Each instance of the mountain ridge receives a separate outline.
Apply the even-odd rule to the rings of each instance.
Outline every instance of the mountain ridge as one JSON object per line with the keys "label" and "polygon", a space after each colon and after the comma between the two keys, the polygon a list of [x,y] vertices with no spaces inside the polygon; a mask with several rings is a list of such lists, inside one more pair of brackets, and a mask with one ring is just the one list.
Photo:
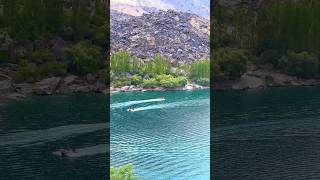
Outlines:
{"label": "mountain ridge", "polygon": [[148,13],[153,12],[159,10],[174,10],[180,12],[187,12],[191,13],[196,14],[204,18],[209,19],[210,17],[210,1],[206,0],[186,0],[184,1],[170,0],[119,0],[112,0],[110,4],[110,9],[120,11],[120,12],[135,16],[140,16],[144,13]]}
{"label": "mountain ridge", "polygon": [[195,14],[183,12],[179,12],[172,10],[152,12],[148,14],[144,14],[141,16],[133,16],[112,10],[111,13],[111,22],[110,26],[111,30],[111,53],[114,53],[118,51],[125,50],[142,59],[154,58],[156,54],[160,54],[178,64],[190,63],[196,60],[207,58],[209,57],[209,51],[210,43],[209,36],[210,21]]}

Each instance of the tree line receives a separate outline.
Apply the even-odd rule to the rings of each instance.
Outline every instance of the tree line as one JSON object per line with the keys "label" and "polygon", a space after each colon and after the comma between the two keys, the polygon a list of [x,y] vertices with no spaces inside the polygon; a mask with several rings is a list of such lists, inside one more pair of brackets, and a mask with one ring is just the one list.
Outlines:
{"label": "tree line", "polygon": [[[105,55],[108,37],[108,15],[105,0],[94,0],[90,1],[84,0],[72,0],[68,1],[60,0],[1,0],[0,5],[0,63],[10,63],[21,64],[20,68],[17,73],[17,80],[37,79],[57,74],[66,73],[73,73],[81,75],[88,73],[96,73],[98,69],[104,69],[106,64],[105,59]],[[40,73],[38,69],[48,69],[49,73]],[[60,39],[64,42],[55,46],[54,42]]]}

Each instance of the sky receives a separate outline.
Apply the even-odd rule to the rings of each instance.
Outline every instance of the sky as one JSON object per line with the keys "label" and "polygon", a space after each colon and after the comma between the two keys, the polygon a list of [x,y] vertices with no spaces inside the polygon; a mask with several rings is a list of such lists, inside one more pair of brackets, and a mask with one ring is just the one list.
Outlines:
{"label": "sky", "polygon": [[210,13],[210,0],[111,0],[111,10],[113,5],[117,5],[122,4],[137,7],[137,8],[144,7],[150,7],[159,9],[164,10],[172,9],[177,11],[188,12],[193,13],[205,18],[209,19]]}

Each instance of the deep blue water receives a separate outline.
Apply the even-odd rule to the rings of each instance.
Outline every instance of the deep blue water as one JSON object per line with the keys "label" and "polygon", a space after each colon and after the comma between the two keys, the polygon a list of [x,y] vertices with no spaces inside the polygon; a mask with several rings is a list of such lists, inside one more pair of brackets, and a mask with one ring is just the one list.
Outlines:
{"label": "deep blue water", "polygon": [[[69,180],[90,179],[96,180],[107,179],[108,168],[109,160],[108,162],[107,129],[107,114],[106,110],[108,106],[107,96],[99,95],[72,95],[68,96],[39,96],[29,97],[23,101],[0,104],[0,180],[23,179],[38,180],[50,180],[65,179]],[[83,156],[73,159],[67,158],[63,158],[53,155],[53,152],[61,148],[69,148],[72,146],[76,147]]]}
{"label": "deep blue water", "polygon": [[[111,136],[110,147],[111,165],[118,167],[127,163],[132,163],[135,172],[140,179],[167,180],[193,179],[202,180],[208,180],[210,172],[210,92],[206,90],[198,91],[182,91],[131,93],[122,93],[111,95],[111,124],[110,128]],[[140,100],[161,98],[165,97],[166,101],[145,102]],[[127,108],[134,108],[135,112],[128,112]]]}
{"label": "deep blue water", "polygon": [[213,178],[217,180],[300,180],[320,179],[320,92],[320,88],[316,87],[302,87],[298,88],[278,88],[260,91],[234,91],[213,93],[214,99],[212,117],[212,127],[211,131],[212,139],[212,160]]}

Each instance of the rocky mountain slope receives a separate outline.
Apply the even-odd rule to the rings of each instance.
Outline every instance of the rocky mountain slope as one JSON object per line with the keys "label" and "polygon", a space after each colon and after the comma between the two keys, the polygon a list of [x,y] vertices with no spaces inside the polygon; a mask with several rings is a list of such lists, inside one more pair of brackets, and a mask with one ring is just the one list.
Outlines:
{"label": "rocky mountain slope", "polygon": [[111,0],[110,5],[110,9],[120,11],[120,12],[135,16],[140,16],[144,13],[148,13],[153,12],[160,10],[173,10],[177,11],[193,13],[205,18],[209,19],[210,13],[210,1],[208,0],[183,0],[185,1],[177,0]]}
{"label": "rocky mountain slope", "polygon": [[209,37],[210,27],[210,22],[206,19],[190,13],[177,12],[172,10],[154,12],[140,16],[132,16],[111,10],[111,22],[110,26],[111,32],[111,53],[114,53],[120,50],[125,50],[130,52],[140,58],[144,59],[153,58],[158,53],[172,60],[177,63],[189,63],[196,60],[209,57],[210,41]]}

